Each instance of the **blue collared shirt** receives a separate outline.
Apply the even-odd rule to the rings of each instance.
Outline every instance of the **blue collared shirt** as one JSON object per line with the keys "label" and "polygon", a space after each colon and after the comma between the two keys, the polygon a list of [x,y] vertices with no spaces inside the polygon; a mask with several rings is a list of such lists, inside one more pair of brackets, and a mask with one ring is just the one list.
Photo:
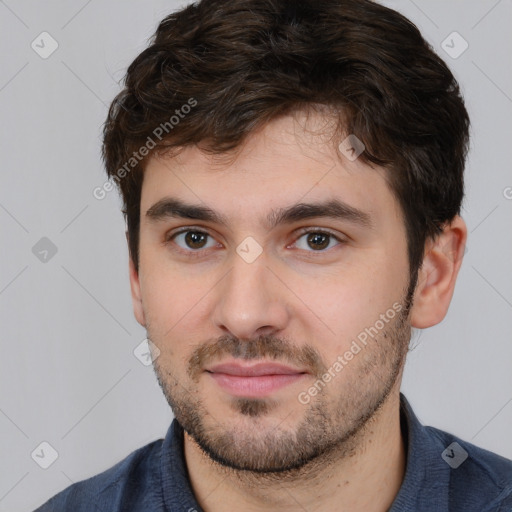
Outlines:
{"label": "blue collared shirt", "polygon": [[[512,461],[468,443],[450,434],[434,428],[422,426],[416,417],[405,397],[401,394],[401,426],[407,448],[407,462],[404,480],[389,512],[512,512]],[[165,438],[153,442],[137,450],[108,470],[84,481],[73,484],[34,512],[201,512],[190,485],[183,450],[183,429],[175,419],[169,428]]]}

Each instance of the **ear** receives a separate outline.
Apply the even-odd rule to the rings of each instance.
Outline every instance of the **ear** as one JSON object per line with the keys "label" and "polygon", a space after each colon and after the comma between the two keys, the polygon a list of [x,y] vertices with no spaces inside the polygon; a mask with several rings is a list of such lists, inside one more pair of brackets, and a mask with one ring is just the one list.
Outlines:
{"label": "ear", "polygon": [[[140,282],[139,273],[135,266],[132,258],[130,254],[129,259],[129,273],[131,292],[134,315],[139,324],[146,328],[146,324],[145,317],[142,302]],[[126,232],[127,241],[129,241],[128,232]]]}
{"label": "ear", "polygon": [[463,259],[467,237],[467,228],[465,222],[460,216],[456,216],[450,223],[445,225],[441,234],[434,240],[428,240],[426,244],[423,262],[418,275],[418,283],[415,291],[413,305],[411,311],[411,326],[418,328],[426,328],[438,324],[446,316],[454,291],[456,279]]}

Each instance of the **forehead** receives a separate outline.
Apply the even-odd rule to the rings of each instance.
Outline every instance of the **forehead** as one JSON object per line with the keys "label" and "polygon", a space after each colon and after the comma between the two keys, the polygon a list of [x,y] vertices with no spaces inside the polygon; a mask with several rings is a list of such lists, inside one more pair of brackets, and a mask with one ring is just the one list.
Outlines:
{"label": "forehead", "polygon": [[303,116],[286,116],[267,123],[263,128],[251,134],[234,153],[216,155],[205,152],[194,146],[185,147],[175,157],[151,157],[146,165],[141,200],[141,213],[142,217],[158,201],[167,196],[178,197],[189,203],[201,204],[217,211],[236,214],[237,220],[244,216],[253,217],[258,211],[268,217],[269,212],[292,204],[315,202],[338,199],[377,218],[384,210],[400,219],[400,211],[385,178],[386,171],[382,168],[369,166],[359,158],[352,160],[339,150],[334,140],[332,123],[327,117],[320,115]]}

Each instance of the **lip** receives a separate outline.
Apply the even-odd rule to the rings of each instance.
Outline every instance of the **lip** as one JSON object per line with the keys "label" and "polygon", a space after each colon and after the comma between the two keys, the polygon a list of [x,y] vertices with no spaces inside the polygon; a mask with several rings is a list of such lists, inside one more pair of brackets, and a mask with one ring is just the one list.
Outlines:
{"label": "lip", "polygon": [[305,371],[288,366],[283,364],[271,362],[264,362],[253,364],[245,364],[238,362],[227,362],[225,363],[214,365],[206,370],[212,373],[220,373],[234,376],[247,377],[255,377],[267,375],[289,375],[306,373]]}
{"label": "lip", "polygon": [[207,374],[211,376],[223,390],[234,396],[251,398],[264,397],[303,378],[308,372],[282,364],[270,362],[265,362],[253,364],[243,364],[239,362],[229,362],[216,365],[206,369]]}

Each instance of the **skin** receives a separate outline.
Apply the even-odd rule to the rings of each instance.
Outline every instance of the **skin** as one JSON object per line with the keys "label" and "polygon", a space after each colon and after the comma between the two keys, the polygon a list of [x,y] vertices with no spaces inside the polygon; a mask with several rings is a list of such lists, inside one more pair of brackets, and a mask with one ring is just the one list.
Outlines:
{"label": "skin", "polygon": [[[440,323],[448,310],[468,233],[463,220],[457,216],[436,240],[427,242],[412,306],[408,308],[406,294],[410,281],[405,228],[401,210],[386,182],[385,171],[341,155],[329,134],[329,121],[322,113],[306,116],[301,112],[272,121],[249,136],[235,155],[211,156],[194,147],[185,147],[178,156],[150,159],[146,166],[141,199],[140,260],[138,273],[130,262],[130,279],[135,316],[161,354],[153,361],[158,380],[178,420],[185,428],[185,455],[192,487],[201,507],[208,512],[229,511],[345,510],[373,512],[388,510],[403,481],[406,456],[399,424],[399,389],[411,327],[425,328]],[[242,400],[223,390],[206,370],[209,365],[235,359],[246,362],[273,361],[288,363],[304,371],[302,377],[258,400]],[[369,215],[371,226],[359,225],[347,219],[313,218],[267,228],[264,222],[270,210],[336,198]],[[160,199],[171,197],[210,208],[226,217],[226,224],[180,218],[149,219],[147,213]],[[332,369],[339,356],[345,354],[359,335],[396,305],[402,309],[359,351],[339,372]],[[235,249],[249,236],[263,249],[260,255],[249,264]],[[335,376],[305,404],[299,400],[329,367]],[[305,227],[333,233],[321,249],[299,231]],[[209,234],[197,248],[183,234],[173,238],[178,227]]]}

